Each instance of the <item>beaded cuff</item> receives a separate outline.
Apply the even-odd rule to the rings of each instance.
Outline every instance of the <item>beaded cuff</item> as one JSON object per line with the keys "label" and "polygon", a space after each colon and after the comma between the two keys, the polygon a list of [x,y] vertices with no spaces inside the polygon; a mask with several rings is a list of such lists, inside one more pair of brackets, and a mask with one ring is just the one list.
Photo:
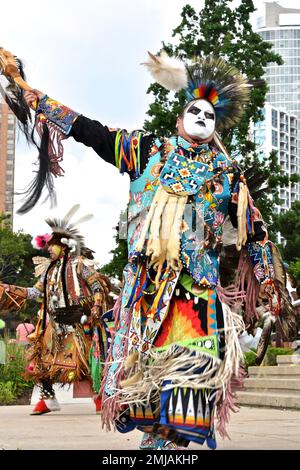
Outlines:
{"label": "beaded cuff", "polygon": [[48,121],[55,125],[61,130],[63,134],[68,135],[70,132],[74,123],[80,114],[76,112],[54,100],[45,95],[40,101],[36,112],[40,120]]}

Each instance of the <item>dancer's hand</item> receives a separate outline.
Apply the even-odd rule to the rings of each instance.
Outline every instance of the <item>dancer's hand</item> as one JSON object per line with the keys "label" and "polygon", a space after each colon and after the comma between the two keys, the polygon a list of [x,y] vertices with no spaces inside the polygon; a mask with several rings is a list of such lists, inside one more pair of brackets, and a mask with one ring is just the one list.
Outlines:
{"label": "dancer's hand", "polygon": [[24,92],[24,97],[29,107],[31,107],[31,109],[36,110],[38,102],[42,99],[45,94],[39,90],[33,89],[33,90]]}

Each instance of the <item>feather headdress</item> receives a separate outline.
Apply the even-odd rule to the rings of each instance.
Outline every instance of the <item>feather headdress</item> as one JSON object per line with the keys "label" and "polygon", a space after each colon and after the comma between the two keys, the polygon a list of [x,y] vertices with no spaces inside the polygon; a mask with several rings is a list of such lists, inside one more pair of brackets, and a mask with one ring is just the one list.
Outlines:
{"label": "feather headdress", "polygon": [[46,223],[51,227],[52,231],[52,235],[48,243],[54,240],[59,239],[61,243],[69,247],[72,252],[76,250],[77,254],[84,254],[87,250],[90,254],[93,251],[85,247],[84,237],[81,235],[77,226],[78,225],[86,221],[90,220],[93,216],[92,214],[88,214],[80,218],[74,222],[71,222],[71,220],[78,210],[80,206],[78,203],[71,208],[63,218],[46,219]]}
{"label": "feather headdress", "polygon": [[251,84],[241,75],[237,69],[229,64],[221,58],[210,55],[206,58],[197,58],[190,64],[185,64],[178,59],[169,57],[163,49],[158,57],[150,53],[148,61],[144,63],[155,80],[166,89],[175,91],[184,90],[186,95],[187,102],[199,99],[204,99],[210,102],[214,108],[216,115],[216,125],[218,130],[232,127],[238,123],[242,116],[244,111],[244,106],[249,100]]}

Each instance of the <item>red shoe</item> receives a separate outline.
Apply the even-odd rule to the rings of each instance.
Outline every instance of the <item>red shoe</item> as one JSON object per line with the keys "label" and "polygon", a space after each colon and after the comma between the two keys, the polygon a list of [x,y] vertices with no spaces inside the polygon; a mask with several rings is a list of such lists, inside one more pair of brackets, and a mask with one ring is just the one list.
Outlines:
{"label": "red shoe", "polygon": [[98,396],[93,400],[96,407],[96,414],[101,414],[102,408],[102,401],[101,397]]}
{"label": "red shoe", "polygon": [[42,399],[38,401],[38,402],[35,406],[33,410],[30,414],[33,415],[39,415],[51,412],[51,411],[47,406],[45,402],[46,401]]}
{"label": "red shoe", "polygon": [[60,411],[60,407],[58,402],[57,401],[56,397],[52,397],[54,398],[45,399],[41,399],[36,405],[31,415],[39,415],[51,412],[52,411]]}

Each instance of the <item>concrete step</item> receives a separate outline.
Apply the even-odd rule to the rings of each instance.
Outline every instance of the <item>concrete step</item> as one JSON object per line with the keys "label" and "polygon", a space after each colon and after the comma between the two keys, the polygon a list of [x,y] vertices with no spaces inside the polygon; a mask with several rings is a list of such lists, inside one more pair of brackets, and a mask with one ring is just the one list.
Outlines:
{"label": "concrete step", "polygon": [[294,354],[292,355],[281,355],[277,356],[276,360],[278,365],[300,365],[300,354]]}
{"label": "concrete step", "polygon": [[283,408],[296,409],[300,409],[300,397],[290,393],[283,394],[258,392],[241,391],[237,393],[238,404],[243,405],[265,407]]}
{"label": "concrete step", "polygon": [[282,391],[290,390],[294,392],[300,392],[300,378],[289,378],[283,377],[279,379],[277,378],[256,378],[246,378],[244,382],[245,389],[252,391],[252,389],[262,389],[266,390],[270,389],[274,390],[284,390]]}
{"label": "concrete step", "polygon": [[278,377],[282,376],[294,378],[298,375],[300,379],[300,365],[296,365],[292,365],[264,366],[252,366],[248,368],[249,376],[253,377],[257,376],[261,377],[274,376],[278,376]]}

